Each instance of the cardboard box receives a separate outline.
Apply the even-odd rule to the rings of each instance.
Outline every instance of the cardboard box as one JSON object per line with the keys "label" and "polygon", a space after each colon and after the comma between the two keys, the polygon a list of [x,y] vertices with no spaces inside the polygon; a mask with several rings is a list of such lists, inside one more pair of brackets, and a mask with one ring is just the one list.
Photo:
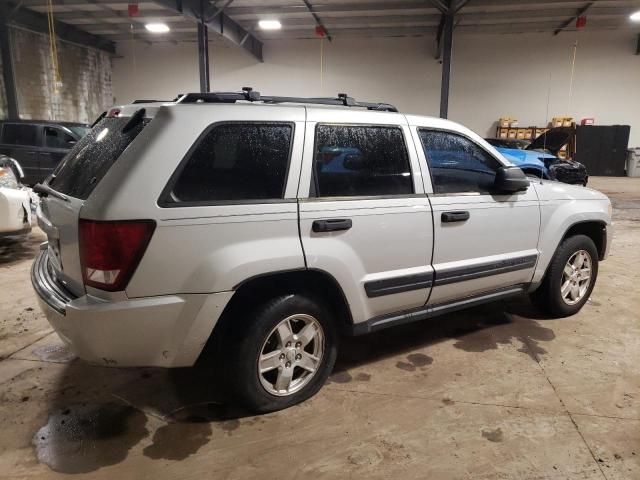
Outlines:
{"label": "cardboard box", "polygon": [[508,129],[506,128],[500,128],[498,134],[498,138],[508,138]]}
{"label": "cardboard box", "polygon": [[501,117],[498,123],[500,128],[509,128],[512,120],[510,117]]}
{"label": "cardboard box", "polygon": [[518,120],[514,119],[509,123],[510,128],[517,128],[519,123],[518,124]]}
{"label": "cardboard box", "polygon": [[526,130],[524,129],[518,128],[517,131],[516,138],[519,139],[524,139],[525,137]]}
{"label": "cardboard box", "polygon": [[552,127],[562,127],[564,122],[564,117],[553,117],[551,123]]}
{"label": "cardboard box", "polygon": [[571,127],[573,124],[573,118],[571,117],[565,117],[563,121],[563,125],[561,126],[567,127]]}
{"label": "cardboard box", "polygon": [[525,134],[524,138],[530,140],[534,138],[534,133],[535,129],[533,128],[528,128],[525,130]]}
{"label": "cardboard box", "polygon": [[508,138],[510,138],[515,139],[517,136],[517,130],[515,129],[509,129],[508,132]]}

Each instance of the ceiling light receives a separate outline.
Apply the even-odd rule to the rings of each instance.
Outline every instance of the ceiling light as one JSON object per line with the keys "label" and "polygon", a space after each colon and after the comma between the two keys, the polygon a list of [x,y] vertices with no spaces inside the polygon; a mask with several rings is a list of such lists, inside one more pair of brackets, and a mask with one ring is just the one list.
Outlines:
{"label": "ceiling light", "polygon": [[630,19],[633,21],[638,22],[640,22],[640,11],[638,11],[630,15]]}
{"label": "ceiling light", "polygon": [[153,33],[166,33],[170,31],[170,29],[168,25],[164,23],[147,23],[144,27],[149,31]]}
{"label": "ceiling light", "polygon": [[258,23],[259,28],[263,30],[277,30],[282,28],[282,26],[279,20],[260,20]]}

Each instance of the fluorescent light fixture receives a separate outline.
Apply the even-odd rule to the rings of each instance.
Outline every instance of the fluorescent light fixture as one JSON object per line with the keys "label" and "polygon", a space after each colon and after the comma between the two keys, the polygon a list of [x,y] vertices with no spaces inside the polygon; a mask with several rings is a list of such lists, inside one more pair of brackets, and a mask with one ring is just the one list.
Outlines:
{"label": "fluorescent light fixture", "polygon": [[636,22],[640,22],[640,11],[634,12],[636,13],[631,14],[629,18],[633,21]]}
{"label": "fluorescent light fixture", "polygon": [[153,33],[166,33],[170,31],[170,29],[168,25],[164,23],[147,23],[144,27],[149,31]]}
{"label": "fluorescent light fixture", "polygon": [[263,30],[277,30],[282,28],[282,26],[279,20],[270,19],[268,20],[260,20],[258,23],[259,28]]}

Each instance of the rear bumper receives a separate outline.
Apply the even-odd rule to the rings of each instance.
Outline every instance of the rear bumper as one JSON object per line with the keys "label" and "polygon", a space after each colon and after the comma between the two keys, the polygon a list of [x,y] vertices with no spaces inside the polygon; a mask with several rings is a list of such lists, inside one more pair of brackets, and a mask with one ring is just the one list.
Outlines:
{"label": "rear bumper", "polygon": [[41,308],[52,326],[66,345],[80,358],[94,364],[124,367],[139,366],[181,367],[194,365],[223,310],[233,293],[197,294],[173,295],[131,299],[126,298],[116,301],[106,301],[90,295],[75,297],[58,282],[49,265],[47,251],[43,248],[32,265],[31,280]]}

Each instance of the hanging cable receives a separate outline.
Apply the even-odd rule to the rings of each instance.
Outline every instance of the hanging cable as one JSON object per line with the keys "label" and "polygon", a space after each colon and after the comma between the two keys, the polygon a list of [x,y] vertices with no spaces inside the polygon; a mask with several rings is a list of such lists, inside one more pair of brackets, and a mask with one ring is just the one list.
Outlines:
{"label": "hanging cable", "polygon": [[324,38],[320,38],[320,92],[322,95],[323,89],[323,70],[324,56],[323,52],[324,48]]}
{"label": "hanging cable", "polygon": [[49,39],[51,59],[53,75],[53,90],[54,94],[57,94],[62,83],[59,66],[59,61],[55,30],[55,23],[53,15],[53,0],[47,0],[47,13],[48,21]]}
{"label": "hanging cable", "polygon": [[573,88],[574,77],[577,51],[578,41],[576,40],[573,46],[573,52],[571,68],[570,84],[569,86],[568,103],[567,114],[570,114],[571,108]]}

